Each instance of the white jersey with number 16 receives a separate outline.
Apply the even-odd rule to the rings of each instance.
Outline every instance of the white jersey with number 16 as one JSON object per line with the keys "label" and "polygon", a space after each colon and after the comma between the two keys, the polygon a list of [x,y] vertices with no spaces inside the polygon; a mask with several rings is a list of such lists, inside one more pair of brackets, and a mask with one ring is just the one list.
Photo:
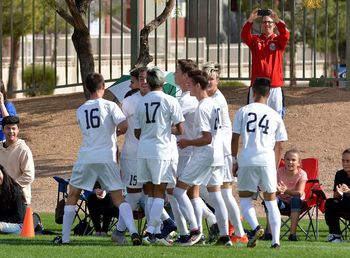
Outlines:
{"label": "white jersey with number 16", "polygon": [[113,102],[101,98],[94,100],[87,100],[83,105],[79,107],[76,113],[77,120],[81,129],[83,136],[82,143],[78,155],[77,163],[103,163],[116,162],[116,129],[117,125],[126,119],[119,107]]}

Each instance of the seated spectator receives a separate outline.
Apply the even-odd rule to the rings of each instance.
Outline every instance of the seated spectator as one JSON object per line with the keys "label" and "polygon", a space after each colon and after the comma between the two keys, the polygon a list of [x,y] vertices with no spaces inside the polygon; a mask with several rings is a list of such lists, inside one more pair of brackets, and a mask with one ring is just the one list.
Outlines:
{"label": "seated spectator", "polygon": [[19,128],[19,118],[15,116],[8,116],[3,118],[2,123],[3,131],[5,135],[6,141],[0,144],[0,163],[5,169],[12,178],[21,186],[26,200],[26,204],[29,205],[31,204],[31,185],[34,180],[35,174],[34,162],[31,150],[29,148],[26,144],[24,140],[18,138]]}
{"label": "seated spectator", "polygon": [[[108,230],[113,216],[114,217],[119,217],[119,211],[117,207],[115,207],[109,193],[106,195],[106,191],[102,190],[99,182],[96,182],[93,192],[88,196],[88,201],[87,203],[90,215],[96,232],[96,236],[107,237],[108,235]],[[102,221],[102,227],[100,226]]]}
{"label": "seated spectator", "polygon": [[[285,166],[278,169],[277,174],[277,196],[278,206],[281,211],[285,211],[290,212],[291,225],[290,230],[289,241],[298,241],[296,233],[299,218],[301,210],[302,202],[305,196],[304,195],[305,186],[307,181],[307,173],[301,169],[301,161],[300,154],[298,150],[293,149],[286,152],[284,158]],[[265,235],[266,238],[270,238],[269,237],[267,232],[267,236]]]}
{"label": "seated spectator", "polygon": [[16,181],[9,176],[6,172],[3,166],[0,165],[0,227],[0,233],[11,234],[20,234],[25,213],[25,201],[22,189],[16,182]]}
{"label": "seated spectator", "polygon": [[328,242],[337,243],[342,242],[341,238],[340,221],[340,213],[345,213],[350,214],[350,148],[347,149],[342,152],[342,165],[343,169],[336,172],[333,190],[334,194],[332,198],[327,199],[325,205],[325,219],[327,224],[329,228],[329,234],[327,240]]}
{"label": "seated spectator", "polygon": [[[10,101],[7,100],[7,92],[6,92],[4,84],[2,80],[0,80],[0,125],[2,120],[2,119],[7,116],[16,116],[16,110],[14,104]],[[0,142],[4,141],[5,139],[5,137],[1,125],[0,127]]]}

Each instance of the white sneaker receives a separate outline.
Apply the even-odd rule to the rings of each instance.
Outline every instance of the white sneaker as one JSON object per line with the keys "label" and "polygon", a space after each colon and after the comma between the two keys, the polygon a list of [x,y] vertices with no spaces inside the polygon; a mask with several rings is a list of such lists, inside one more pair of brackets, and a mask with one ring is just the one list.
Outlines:
{"label": "white sneaker", "polygon": [[327,238],[327,242],[335,243],[339,243],[343,242],[340,235],[336,234],[329,234]]}
{"label": "white sneaker", "polygon": [[172,246],[173,244],[169,241],[164,238],[156,238],[155,243],[157,245],[168,246]]}

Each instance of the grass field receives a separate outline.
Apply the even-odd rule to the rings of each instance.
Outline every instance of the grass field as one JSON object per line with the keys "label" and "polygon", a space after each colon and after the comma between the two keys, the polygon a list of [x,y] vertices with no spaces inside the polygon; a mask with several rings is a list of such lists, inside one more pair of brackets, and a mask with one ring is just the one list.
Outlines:
{"label": "grass field", "polygon": [[[171,247],[151,246],[141,246],[135,247],[131,246],[117,246],[111,242],[110,238],[84,237],[72,236],[70,246],[52,246],[53,235],[38,235],[33,239],[25,239],[18,236],[4,235],[0,235],[0,257],[100,257],[141,257],[145,258],[150,257],[199,257],[203,258],[210,257],[285,257],[293,258],[306,257],[348,257],[350,250],[350,243],[333,244],[324,242],[327,235],[327,228],[324,221],[320,220],[320,235],[319,240],[302,240],[298,242],[290,242],[283,239],[279,250],[270,249],[271,241],[260,241],[255,249],[248,249],[244,246],[222,247],[207,245],[198,245],[191,247],[183,247],[175,246]],[[61,225],[54,224],[54,214],[41,214],[42,219],[45,229],[60,233]],[[301,223],[306,226],[306,220]],[[300,231],[298,236],[302,236]]]}

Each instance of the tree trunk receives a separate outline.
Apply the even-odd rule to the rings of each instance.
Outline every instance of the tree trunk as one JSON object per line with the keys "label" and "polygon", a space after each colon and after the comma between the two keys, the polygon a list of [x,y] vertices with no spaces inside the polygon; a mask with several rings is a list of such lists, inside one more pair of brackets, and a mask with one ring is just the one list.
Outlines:
{"label": "tree trunk", "polygon": [[89,32],[87,29],[79,29],[75,28],[73,33],[72,36],[72,41],[78,57],[80,66],[80,71],[84,89],[84,92],[86,99],[89,99],[90,95],[88,90],[87,89],[85,84],[85,80],[88,74],[94,72],[94,60],[92,52],[91,40]]}
{"label": "tree trunk", "polygon": [[7,93],[9,98],[13,98],[13,91],[17,90],[17,70],[19,57],[20,45],[20,40],[19,36],[11,39],[11,60],[9,68],[9,74],[7,86]]}

